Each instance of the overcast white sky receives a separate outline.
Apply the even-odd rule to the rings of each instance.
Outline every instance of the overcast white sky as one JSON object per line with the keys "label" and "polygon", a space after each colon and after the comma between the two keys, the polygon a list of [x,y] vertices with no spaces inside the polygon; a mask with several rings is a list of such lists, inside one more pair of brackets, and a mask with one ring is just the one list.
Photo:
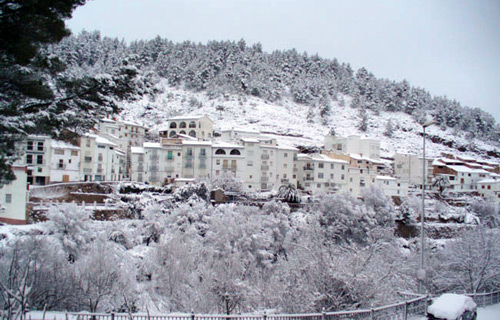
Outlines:
{"label": "overcast white sky", "polygon": [[413,85],[425,88],[434,95],[445,95],[471,107],[479,107],[493,114],[500,122],[500,0],[401,0],[397,1],[353,0],[176,0],[92,0],[82,7],[77,8],[67,26],[74,32],[99,30],[102,36],[118,37],[129,41],[139,39],[151,39],[158,35],[176,42],[187,40],[205,43],[210,40],[235,40],[244,39],[250,45],[260,41],[265,51],[296,48],[300,52],[316,53],[325,58],[336,58],[341,62],[349,63],[356,69],[364,66],[376,76],[396,80],[406,79]]}

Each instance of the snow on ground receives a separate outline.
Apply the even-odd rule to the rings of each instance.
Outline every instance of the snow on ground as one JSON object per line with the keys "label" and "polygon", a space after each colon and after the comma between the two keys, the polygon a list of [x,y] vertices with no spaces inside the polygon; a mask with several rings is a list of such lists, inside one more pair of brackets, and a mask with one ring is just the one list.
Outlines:
{"label": "snow on ground", "polygon": [[[410,153],[420,153],[422,147],[421,126],[410,116],[404,113],[381,112],[378,115],[369,110],[369,128],[367,133],[360,132],[357,127],[360,121],[357,110],[350,107],[350,96],[340,96],[345,102],[343,107],[339,102],[331,102],[332,110],[326,125],[323,124],[318,109],[296,103],[285,97],[281,101],[274,103],[250,96],[224,95],[224,97],[212,98],[208,97],[206,92],[192,92],[181,89],[169,87],[166,81],[157,83],[157,88],[161,93],[153,97],[144,95],[141,100],[123,104],[122,117],[126,120],[133,120],[142,123],[153,132],[157,132],[166,126],[166,121],[169,117],[189,115],[193,116],[206,115],[214,121],[215,128],[221,130],[235,128],[260,131],[278,138],[278,142],[286,146],[322,146],[324,137],[333,126],[338,136],[360,135],[380,140],[382,156],[392,156],[395,152]],[[461,145],[468,145],[472,143],[450,129],[443,131],[437,126],[432,126],[427,129],[427,133],[439,136],[444,139],[454,141]],[[428,141],[427,146],[428,157],[438,156],[443,152],[449,152],[460,153],[443,145]],[[395,129],[393,138],[387,138],[384,134],[389,118]],[[492,150],[496,148],[481,141],[474,141],[474,145],[485,150]],[[471,156],[477,158],[475,154],[462,154]]]}

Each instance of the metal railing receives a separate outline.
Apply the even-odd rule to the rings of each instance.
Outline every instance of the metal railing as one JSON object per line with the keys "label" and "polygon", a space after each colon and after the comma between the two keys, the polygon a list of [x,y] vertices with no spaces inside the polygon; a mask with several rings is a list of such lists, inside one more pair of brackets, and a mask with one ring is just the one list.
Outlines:
{"label": "metal railing", "polygon": [[[425,315],[426,313],[429,300],[429,296],[414,294],[401,294],[407,301],[369,309],[301,314],[266,314],[240,315],[234,314],[230,315],[206,314],[176,314],[154,315],[144,314],[108,313],[66,313],[66,319],[71,320],[406,320],[415,315]],[[500,291],[496,291],[491,293],[471,294],[465,294],[472,297],[480,307],[500,303]],[[27,319],[30,319],[29,314]]]}

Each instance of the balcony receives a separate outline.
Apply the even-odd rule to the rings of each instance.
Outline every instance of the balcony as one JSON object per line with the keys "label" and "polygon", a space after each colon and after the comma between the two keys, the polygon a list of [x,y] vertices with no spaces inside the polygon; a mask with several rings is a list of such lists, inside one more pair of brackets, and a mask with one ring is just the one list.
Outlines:
{"label": "balcony", "polygon": [[149,166],[151,167],[149,168],[151,172],[157,172],[159,169],[160,168],[156,165],[151,165],[153,166]]}
{"label": "balcony", "polygon": [[303,180],[306,181],[314,181],[314,177],[304,177]]}
{"label": "balcony", "polygon": [[83,170],[84,174],[91,174],[92,173],[92,169],[90,168],[84,168]]}
{"label": "balcony", "polygon": [[269,171],[270,167],[268,166],[262,165],[261,167],[261,171]]}
{"label": "balcony", "polygon": [[262,154],[261,157],[262,160],[269,160],[269,158],[270,158],[268,154]]}
{"label": "balcony", "polygon": [[154,154],[152,155],[151,155],[150,159],[153,161],[158,161],[159,160],[159,156],[156,154],[157,155]]}
{"label": "balcony", "polygon": [[303,170],[310,170],[310,171],[314,170],[314,167],[312,166],[305,166],[304,165]]}
{"label": "balcony", "polygon": [[265,183],[269,182],[269,178],[264,176],[262,176],[260,180],[262,182],[260,183]]}
{"label": "balcony", "polygon": [[140,164],[137,168],[138,173],[139,172],[143,172],[144,171],[144,167],[141,165]]}
{"label": "balcony", "polygon": [[281,183],[289,183],[289,179],[281,179]]}

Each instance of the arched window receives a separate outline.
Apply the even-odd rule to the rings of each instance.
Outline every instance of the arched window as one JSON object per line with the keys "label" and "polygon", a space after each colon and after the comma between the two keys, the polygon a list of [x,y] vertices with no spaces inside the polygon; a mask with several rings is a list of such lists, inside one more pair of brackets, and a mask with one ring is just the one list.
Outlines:
{"label": "arched window", "polygon": [[232,149],[234,150],[231,150],[230,155],[241,155],[240,151],[236,149]]}
{"label": "arched window", "polygon": [[191,121],[189,124],[189,128],[196,128],[196,124],[195,121]]}
{"label": "arched window", "polygon": [[172,122],[170,125],[170,128],[173,129],[177,128],[177,126],[176,122]]}
{"label": "arched window", "polygon": [[217,155],[224,155],[226,154],[225,150],[221,149],[217,149],[215,153]]}
{"label": "arched window", "polygon": [[183,130],[182,130],[178,133],[181,134],[186,135],[186,132]]}
{"label": "arched window", "polygon": [[179,128],[186,128],[186,123],[184,122],[182,122],[179,124]]}
{"label": "arched window", "polygon": [[171,131],[170,132],[169,137],[171,137],[171,138],[176,136],[176,132],[173,130]]}
{"label": "arched window", "polygon": [[193,130],[192,129],[189,133],[189,136],[194,137],[196,137],[196,132]]}

